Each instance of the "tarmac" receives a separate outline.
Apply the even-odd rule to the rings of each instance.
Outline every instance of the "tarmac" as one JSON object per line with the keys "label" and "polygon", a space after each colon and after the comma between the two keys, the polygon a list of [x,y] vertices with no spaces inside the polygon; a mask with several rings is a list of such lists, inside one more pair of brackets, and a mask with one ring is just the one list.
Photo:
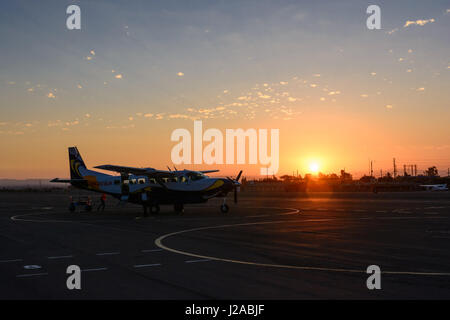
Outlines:
{"label": "tarmac", "polygon": [[[242,192],[237,205],[229,197],[230,213],[220,214],[219,206],[222,200],[215,199],[203,205],[186,205],[184,215],[176,215],[171,206],[164,206],[158,215],[143,218],[141,207],[129,204],[122,205],[116,200],[108,198],[105,212],[68,212],[68,192],[0,192],[0,299],[268,299],[450,299],[450,192],[304,194],[279,196],[269,193],[261,195]],[[81,290],[68,290],[66,283],[69,276],[66,272],[69,265],[78,265],[81,270]],[[381,271],[381,289],[369,290],[366,283],[369,276],[367,267],[377,265]],[[93,198],[96,203],[100,195],[94,194]]]}

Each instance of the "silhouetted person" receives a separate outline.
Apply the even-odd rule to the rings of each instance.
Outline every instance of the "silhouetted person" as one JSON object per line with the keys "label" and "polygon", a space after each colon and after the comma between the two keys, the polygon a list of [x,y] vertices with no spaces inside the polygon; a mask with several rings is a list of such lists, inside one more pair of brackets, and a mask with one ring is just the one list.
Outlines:
{"label": "silhouetted person", "polygon": [[106,199],[106,194],[104,193],[103,193],[100,199],[101,203],[99,205],[97,209],[97,211],[100,211],[100,207],[102,212],[103,210],[104,212]]}

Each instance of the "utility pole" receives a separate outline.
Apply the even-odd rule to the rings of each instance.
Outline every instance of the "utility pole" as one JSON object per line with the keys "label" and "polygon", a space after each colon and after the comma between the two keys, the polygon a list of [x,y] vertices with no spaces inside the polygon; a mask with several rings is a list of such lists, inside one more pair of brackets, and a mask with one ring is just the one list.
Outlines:
{"label": "utility pole", "polygon": [[373,177],[373,163],[374,162],[370,161],[370,177]]}
{"label": "utility pole", "polygon": [[393,175],[395,179],[397,175],[397,173],[396,160],[397,159],[393,158],[393,170],[394,168]]}

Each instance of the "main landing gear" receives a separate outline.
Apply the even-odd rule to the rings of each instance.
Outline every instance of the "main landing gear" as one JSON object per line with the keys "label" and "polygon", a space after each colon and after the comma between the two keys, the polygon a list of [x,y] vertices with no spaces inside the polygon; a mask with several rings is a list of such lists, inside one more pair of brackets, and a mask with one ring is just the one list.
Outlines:
{"label": "main landing gear", "polygon": [[229,207],[226,203],[226,198],[223,199],[223,203],[220,207],[220,211],[223,213],[228,213],[229,211]]}
{"label": "main landing gear", "polygon": [[155,205],[146,206],[148,205],[143,205],[144,215],[144,217],[148,217],[148,211],[150,211],[150,214],[155,215],[159,213],[160,211],[160,206],[157,204],[153,204]]}
{"label": "main landing gear", "polygon": [[178,214],[183,214],[184,212],[184,205],[182,204],[174,204],[174,211]]}

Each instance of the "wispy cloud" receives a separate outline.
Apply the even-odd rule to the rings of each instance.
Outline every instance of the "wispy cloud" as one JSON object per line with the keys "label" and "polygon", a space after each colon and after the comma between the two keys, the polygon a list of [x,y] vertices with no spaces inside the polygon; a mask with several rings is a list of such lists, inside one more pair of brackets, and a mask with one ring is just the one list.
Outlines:
{"label": "wispy cloud", "polygon": [[423,26],[429,23],[431,23],[435,22],[435,19],[431,18],[432,19],[421,19],[413,21],[407,20],[409,21],[406,21],[403,27],[405,28],[410,26],[413,25]]}

